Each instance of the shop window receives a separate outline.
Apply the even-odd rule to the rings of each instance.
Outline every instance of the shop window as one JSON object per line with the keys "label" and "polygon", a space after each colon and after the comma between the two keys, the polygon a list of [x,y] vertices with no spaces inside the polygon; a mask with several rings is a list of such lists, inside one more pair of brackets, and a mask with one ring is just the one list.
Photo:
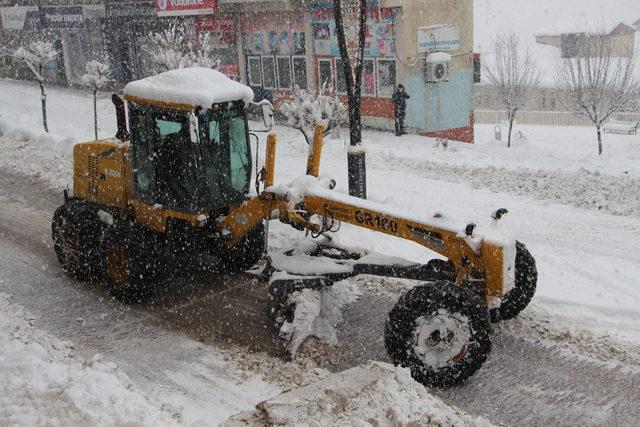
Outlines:
{"label": "shop window", "polygon": [[277,71],[278,87],[281,89],[292,89],[291,63],[291,58],[288,56],[278,56],[276,60],[277,62]]}
{"label": "shop window", "polygon": [[262,64],[263,86],[266,89],[275,89],[277,88],[275,60],[274,56],[262,56]]}
{"label": "shop window", "polygon": [[305,33],[296,31],[294,32],[293,33],[293,51],[294,55],[304,55],[305,53]]}
{"label": "shop window", "polygon": [[307,77],[306,56],[295,56],[292,58],[293,70],[293,84],[301,89],[307,89]]}
{"label": "shop window", "polygon": [[377,59],[377,75],[378,97],[391,97],[395,91],[396,81],[396,62],[392,59]]}
{"label": "shop window", "polygon": [[363,63],[362,80],[361,92],[363,96],[375,97],[375,74],[374,59],[365,59]]}
{"label": "shop window", "polygon": [[260,57],[254,56],[248,58],[248,62],[249,86],[262,86],[262,79],[261,62]]}
{"label": "shop window", "polygon": [[547,107],[546,97],[543,96],[541,99],[541,110],[544,111],[548,108]]}
{"label": "shop window", "polygon": [[319,84],[320,86],[324,85],[333,87],[333,74],[332,59],[318,59],[318,72]]}
{"label": "shop window", "polygon": [[345,72],[344,64],[341,58],[335,58],[336,81],[336,93],[346,93],[347,91]]}
{"label": "shop window", "polygon": [[555,97],[551,97],[549,101],[550,101],[550,108],[552,111],[556,111],[557,109],[557,102]]}

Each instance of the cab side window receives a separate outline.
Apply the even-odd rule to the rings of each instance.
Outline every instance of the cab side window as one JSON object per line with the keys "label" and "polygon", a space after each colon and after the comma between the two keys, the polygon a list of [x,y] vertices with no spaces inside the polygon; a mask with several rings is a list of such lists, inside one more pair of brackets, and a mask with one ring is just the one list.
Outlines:
{"label": "cab side window", "polygon": [[132,136],[133,156],[133,171],[135,187],[135,197],[141,201],[154,202],[155,190],[155,176],[154,159],[155,155],[154,151],[152,134],[148,132],[150,116],[140,109],[130,109],[130,127]]}
{"label": "cab side window", "polygon": [[241,116],[231,117],[229,130],[230,142],[230,159],[231,185],[237,192],[244,192],[248,184],[249,174],[248,168],[250,167],[245,120]]}

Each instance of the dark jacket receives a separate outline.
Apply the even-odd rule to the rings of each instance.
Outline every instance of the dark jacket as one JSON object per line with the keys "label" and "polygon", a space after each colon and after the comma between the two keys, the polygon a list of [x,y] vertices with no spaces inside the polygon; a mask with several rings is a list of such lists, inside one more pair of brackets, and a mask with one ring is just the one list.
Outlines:
{"label": "dark jacket", "polygon": [[404,115],[406,110],[406,100],[411,97],[404,91],[400,92],[396,90],[392,97],[396,111],[396,115]]}

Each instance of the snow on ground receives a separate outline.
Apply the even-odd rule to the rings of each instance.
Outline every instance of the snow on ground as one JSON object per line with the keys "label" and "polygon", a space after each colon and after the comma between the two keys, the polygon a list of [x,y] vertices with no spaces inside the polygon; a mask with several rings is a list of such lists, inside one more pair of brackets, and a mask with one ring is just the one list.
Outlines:
{"label": "snow on ground", "polygon": [[177,424],[171,413],[162,409],[160,404],[152,401],[142,393],[135,384],[113,364],[101,361],[98,355],[88,362],[73,355],[72,345],[34,329],[30,323],[31,316],[20,307],[11,303],[7,295],[0,293],[0,390],[0,425],[26,426],[35,425],[80,425],[107,426],[111,425],[168,426]]}
{"label": "snow on ground", "polygon": [[490,426],[494,425],[482,417],[472,417],[455,408],[448,405],[412,379],[409,370],[378,362],[370,362],[366,365],[356,367],[332,375],[317,382],[258,404],[256,412],[241,414],[223,425],[228,427],[246,425],[260,426],[269,425],[305,425],[318,426],[322,425],[379,426],[454,426],[459,425]]}

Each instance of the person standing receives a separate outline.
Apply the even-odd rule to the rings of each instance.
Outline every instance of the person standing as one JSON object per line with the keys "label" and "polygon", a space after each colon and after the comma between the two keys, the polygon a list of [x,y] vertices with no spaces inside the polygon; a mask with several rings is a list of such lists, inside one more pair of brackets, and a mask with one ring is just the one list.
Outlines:
{"label": "person standing", "polygon": [[392,99],[394,103],[395,115],[395,132],[396,136],[400,136],[406,133],[404,130],[404,123],[406,112],[406,100],[411,97],[407,94],[403,85],[399,84],[396,89],[393,95]]}

